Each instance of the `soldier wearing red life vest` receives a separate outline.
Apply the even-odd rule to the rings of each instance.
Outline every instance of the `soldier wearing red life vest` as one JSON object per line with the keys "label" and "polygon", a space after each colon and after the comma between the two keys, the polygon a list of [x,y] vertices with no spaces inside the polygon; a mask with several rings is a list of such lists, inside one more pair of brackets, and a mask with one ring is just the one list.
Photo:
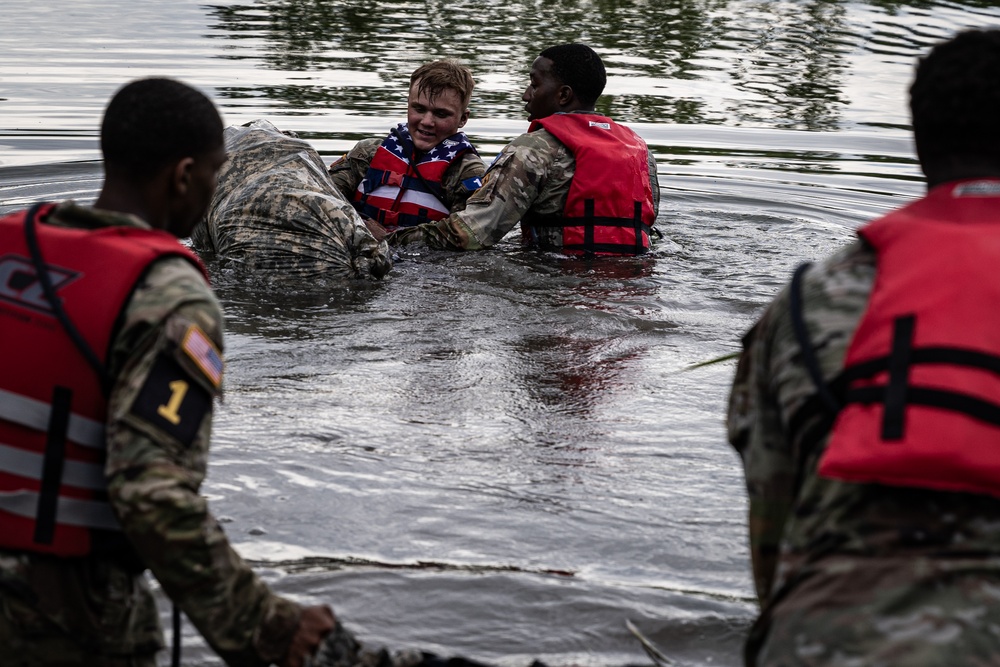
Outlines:
{"label": "soldier wearing red life vest", "polygon": [[745,652],[747,665],[905,665],[912,667],[1000,664],[997,632],[1000,622],[1000,342],[994,317],[1000,297],[1000,127],[996,120],[1000,111],[1000,30],[967,31],[935,46],[918,63],[909,97],[917,156],[927,182],[927,195],[859,229],[857,241],[819,264],[803,265],[746,336],[731,395],[728,419],[729,440],[744,460],[750,510],[750,548],[761,613],[750,632]]}
{"label": "soldier wearing red life vest", "polygon": [[92,209],[69,202],[41,205],[0,219],[0,437],[0,660],[3,664],[153,667],[164,644],[157,607],[143,572],[148,569],[174,604],[190,618],[209,644],[228,664],[300,666],[336,623],[328,606],[307,607],[274,594],[234,551],[198,491],[206,473],[213,400],[223,386],[222,314],[199,260],[176,240],[188,236],[214,194],[217,172],[226,159],[221,118],[211,101],[195,89],[170,79],[143,79],[124,86],[108,104],[100,132],[106,179]]}
{"label": "soldier wearing red life vest", "polygon": [[488,169],[481,189],[470,197],[464,210],[443,219],[393,233],[389,242],[398,245],[419,242],[438,248],[474,250],[494,246],[520,222],[523,241],[532,246],[573,255],[638,255],[649,251],[659,203],[659,192],[655,161],[636,133],[593,110],[607,80],[601,57],[584,44],[564,44],[544,49],[532,65],[529,84],[522,97],[531,123],[528,131],[504,148]]}
{"label": "soldier wearing red life vest", "polygon": [[407,108],[407,122],[399,124],[383,139],[362,140],[346,155],[331,165],[329,171],[335,184],[346,199],[352,203],[378,238],[394,230],[441,219],[464,208],[468,198],[480,185],[485,168],[478,154],[466,135],[461,130],[469,119],[469,104],[474,85],[471,72],[454,60],[440,60],[423,65],[411,74]]}

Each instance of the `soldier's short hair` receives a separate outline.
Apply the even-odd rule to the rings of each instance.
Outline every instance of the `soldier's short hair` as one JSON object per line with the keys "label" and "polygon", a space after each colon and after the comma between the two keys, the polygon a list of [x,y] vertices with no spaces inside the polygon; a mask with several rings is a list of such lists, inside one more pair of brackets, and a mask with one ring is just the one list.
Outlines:
{"label": "soldier's short hair", "polygon": [[915,141],[922,159],[933,159],[948,155],[987,155],[1000,159],[1000,78],[1000,29],[966,30],[933,47],[927,55],[918,61],[913,82],[910,88],[910,108]]}
{"label": "soldier's short hair", "polygon": [[454,59],[443,59],[424,64],[415,70],[410,76],[410,86],[417,85],[417,94],[425,93],[432,100],[444,91],[450,89],[456,91],[461,99],[463,108],[467,108],[470,102],[475,83],[470,70]]}
{"label": "soldier's short hair", "polygon": [[148,177],[172,162],[185,157],[195,157],[223,146],[223,122],[215,106],[207,96],[188,85],[169,78],[146,78],[130,82],[118,90],[106,108],[102,122],[100,144],[105,163],[108,167],[119,169],[137,178]]}
{"label": "soldier's short hair", "polygon": [[603,91],[606,84],[606,69],[599,55],[589,46],[578,43],[551,46],[542,51],[539,56],[551,60],[553,74],[564,84],[570,87],[581,102],[588,106],[593,106]]}

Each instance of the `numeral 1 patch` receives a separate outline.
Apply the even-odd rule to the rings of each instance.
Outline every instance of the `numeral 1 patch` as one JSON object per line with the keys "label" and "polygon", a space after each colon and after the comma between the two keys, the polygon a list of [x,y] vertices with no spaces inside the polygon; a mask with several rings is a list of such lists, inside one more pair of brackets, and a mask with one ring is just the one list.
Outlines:
{"label": "numeral 1 patch", "polygon": [[164,354],[158,357],[131,409],[132,414],[178,440],[185,445],[190,445],[196,436],[201,422],[213,403],[211,395],[201,384],[193,380],[173,358]]}

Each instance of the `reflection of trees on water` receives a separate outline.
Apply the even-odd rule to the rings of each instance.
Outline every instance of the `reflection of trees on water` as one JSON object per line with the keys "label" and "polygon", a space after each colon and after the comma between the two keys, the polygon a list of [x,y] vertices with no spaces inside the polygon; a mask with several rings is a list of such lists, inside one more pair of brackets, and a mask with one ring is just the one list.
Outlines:
{"label": "reflection of trees on water", "polygon": [[[327,73],[295,85],[235,88],[222,92],[233,97],[264,95],[285,101],[294,108],[335,107],[351,112],[399,114],[410,72],[419,64],[440,57],[457,57],[469,65],[480,82],[473,104],[479,117],[523,119],[520,97],[531,61],[542,47],[561,42],[584,41],[601,51],[617,89],[602,98],[598,109],[627,122],[760,124],[793,129],[836,129],[844,103],[843,82],[850,53],[866,45],[866,26],[850,25],[845,0],[786,2],[742,0],[527,0],[338,0],[259,0],[252,4],[213,7],[212,16],[231,40],[253,39],[264,44],[230,56],[263,60],[264,67],[281,71]],[[870,0],[876,11],[890,14],[903,6],[929,4]],[[377,77],[378,86],[364,85],[365,77]]]}
{"label": "reflection of trees on water", "polygon": [[743,51],[738,67],[731,74],[739,90],[754,94],[754,99],[734,105],[733,112],[741,121],[748,121],[775,118],[777,126],[793,129],[826,130],[836,129],[839,105],[847,103],[841,94],[841,75],[847,66],[845,59],[853,45],[845,42],[845,9],[840,3],[817,0],[804,4],[770,3],[745,12],[731,26],[730,38]]}

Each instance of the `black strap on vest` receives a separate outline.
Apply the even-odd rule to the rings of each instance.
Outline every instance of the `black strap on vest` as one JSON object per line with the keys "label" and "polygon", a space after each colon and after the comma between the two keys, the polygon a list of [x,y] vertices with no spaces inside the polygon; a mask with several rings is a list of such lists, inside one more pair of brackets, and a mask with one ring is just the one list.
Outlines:
{"label": "black strap on vest", "polygon": [[[581,221],[584,226],[584,235],[583,250],[590,252],[594,252],[595,240],[595,201],[592,197],[584,201],[584,215]],[[564,239],[564,247],[566,245]]]}
{"label": "black strap on vest", "polygon": [[[595,199],[584,199],[584,214],[580,217],[567,217],[560,215],[552,215],[538,216],[527,222],[529,227],[549,228],[584,227],[584,240],[582,244],[563,244],[565,249],[581,249],[585,252],[592,253],[603,252],[621,254],[632,252],[637,255],[646,253],[648,249],[643,244],[643,232],[650,234],[653,230],[642,223],[642,202],[634,201],[633,217],[624,218],[595,215]],[[634,245],[595,242],[595,231],[596,227],[626,227],[634,230],[635,236]],[[522,226],[526,222],[522,219]]]}
{"label": "black strap on vest", "polygon": [[46,203],[40,202],[32,206],[25,218],[24,224],[25,238],[37,276],[43,289],[44,295],[52,309],[55,316],[80,352],[98,376],[105,396],[110,390],[111,379],[106,369],[64,310],[61,302],[54,289],[38,244],[36,225],[36,219],[38,212]]}
{"label": "black strap on vest", "polygon": [[642,202],[638,201],[634,201],[633,222],[633,227],[635,234],[635,254],[641,254],[646,251],[642,241],[643,226],[642,221]]}
{"label": "black strap on vest", "polygon": [[883,412],[882,439],[888,441],[902,439],[904,428],[904,412],[907,401],[908,379],[911,360],[913,336],[915,325],[915,315],[897,317],[894,322],[892,347],[889,357],[889,378],[885,393],[885,403]]}
{"label": "black strap on vest", "polygon": [[59,489],[61,485],[65,458],[66,441],[72,396],[72,391],[66,387],[56,386],[53,391],[50,415],[48,423],[41,481],[35,520],[34,542],[38,544],[51,544],[54,538],[58,505]]}
{"label": "black strap on vest", "polygon": [[[802,279],[810,264],[803,264],[795,271],[790,290],[790,307],[793,329],[802,354],[802,360],[817,390],[817,394],[803,405],[790,420],[790,428],[794,432],[819,410],[825,410],[831,418],[839,412],[841,403],[836,397],[842,395],[844,403],[880,404],[884,405],[881,438],[885,442],[903,439],[905,428],[905,410],[908,405],[919,405],[957,412],[1000,428],[1000,404],[955,391],[910,386],[909,370],[913,365],[942,364],[980,369],[1000,376],[1000,357],[973,350],[945,347],[913,347],[916,319],[914,315],[904,315],[894,319],[892,346],[889,354],[852,365],[844,369],[829,383],[824,381],[805,325],[802,303]],[[869,378],[884,372],[889,373],[886,385],[848,388],[855,380]]]}

